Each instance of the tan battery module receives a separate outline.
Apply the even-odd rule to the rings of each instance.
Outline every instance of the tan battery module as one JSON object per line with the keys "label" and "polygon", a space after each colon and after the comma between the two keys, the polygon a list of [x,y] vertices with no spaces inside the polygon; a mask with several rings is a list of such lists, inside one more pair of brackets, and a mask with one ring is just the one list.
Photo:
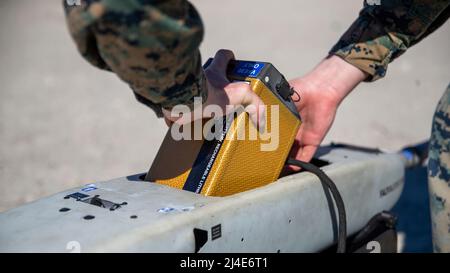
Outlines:
{"label": "tan battery module", "polygon": [[[265,185],[274,181],[278,178],[287,158],[301,122],[300,118],[292,98],[293,90],[284,77],[272,64],[264,62],[246,61],[231,61],[228,66],[227,75],[230,81],[244,81],[250,84],[251,88],[262,100],[266,106],[266,124],[264,132],[257,130],[245,111],[236,112],[220,118],[220,126],[215,125],[214,138],[202,136],[198,141],[192,138],[177,140],[173,135],[170,127],[148,173],[145,180],[158,183],[209,196],[225,196],[241,192]],[[250,137],[250,130],[258,132],[256,139]],[[206,126],[210,122],[204,121],[201,126]]]}

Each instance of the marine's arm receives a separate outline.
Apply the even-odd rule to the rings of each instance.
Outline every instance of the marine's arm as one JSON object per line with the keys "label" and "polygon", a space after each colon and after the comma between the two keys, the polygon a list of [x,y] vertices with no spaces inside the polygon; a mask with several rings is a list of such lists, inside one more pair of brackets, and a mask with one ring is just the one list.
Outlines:
{"label": "marine's arm", "polygon": [[448,19],[450,1],[439,1],[421,0],[403,1],[395,0],[385,1],[381,0],[381,5],[365,5],[358,18],[330,51],[330,56],[326,58],[308,74],[294,79],[290,83],[300,93],[303,100],[296,104],[304,121],[297,136],[297,140],[291,152],[291,156],[304,161],[309,161],[324,138],[332,124],[338,107],[344,98],[362,81],[373,81],[385,76],[388,64],[412,46],[434,31]]}
{"label": "marine's arm", "polygon": [[132,88],[138,99],[152,108],[161,116],[161,107],[169,108],[177,104],[182,104],[192,105],[194,96],[200,96],[206,100],[207,94],[199,49],[203,36],[203,26],[199,15],[193,6],[186,0],[146,1],[116,0],[83,1],[81,6],[70,6],[63,0],[68,27],[81,55],[92,64],[102,69],[113,71]]}
{"label": "marine's arm", "polygon": [[336,55],[365,72],[369,75],[366,81],[373,81],[385,76],[387,69],[389,63],[402,54],[410,47],[416,44],[439,27],[448,19],[450,12],[450,0],[413,0],[409,1],[393,0],[382,0],[379,5],[374,4],[370,5],[366,4],[357,19],[331,50],[330,53]]}
{"label": "marine's arm", "polygon": [[[203,37],[203,26],[199,15],[194,7],[186,0],[81,0],[82,6],[70,6],[63,0],[70,32],[82,56],[92,64],[102,69],[113,71],[132,88],[138,100],[153,109],[160,117],[164,115],[167,122],[180,121],[177,116],[172,117],[170,110],[175,105],[182,104],[191,108],[191,114],[183,117],[203,117],[205,112],[193,115],[194,98],[202,97],[202,111],[209,105],[218,105],[224,112],[229,109],[227,105],[257,106],[262,104],[260,98],[253,93],[246,83],[230,83],[225,74],[228,61],[234,57],[232,52],[225,50],[218,51],[211,65],[204,71],[202,67],[199,46]],[[263,107],[247,107],[251,120],[256,124],[262,120]]]}

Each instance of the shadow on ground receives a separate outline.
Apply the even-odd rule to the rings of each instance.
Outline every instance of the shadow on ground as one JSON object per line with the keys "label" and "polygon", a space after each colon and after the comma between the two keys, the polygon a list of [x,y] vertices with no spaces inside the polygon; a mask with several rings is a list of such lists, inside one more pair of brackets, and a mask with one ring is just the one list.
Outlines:
{"label": "shadow on ground", "polygon": [[425,167],[417,167],[415,168],[407,169],[405,175],[405,185],[401,196],[399,200],[392,210],[398,217],[398,224],[397,228],[400,236],[399,244],[403,244],[402,248],[402,252],[432,252],[431,223],[430,218],[428,193],[427,174]]}

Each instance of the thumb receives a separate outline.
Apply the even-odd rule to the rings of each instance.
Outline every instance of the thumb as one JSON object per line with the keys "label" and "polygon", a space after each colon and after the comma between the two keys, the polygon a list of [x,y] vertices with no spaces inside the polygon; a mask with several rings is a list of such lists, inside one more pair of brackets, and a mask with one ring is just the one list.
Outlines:
{"label": "thumb", "polygon": [[231,60],[235,59],[234,53],[232,51],[224,49],[219,49],[221,50],[218,50],[214,57],[212,62],[210,65],[207,69],[208,70],[212,70],[219,74],[220,75],[226,75],[227,68],[228,64]]}

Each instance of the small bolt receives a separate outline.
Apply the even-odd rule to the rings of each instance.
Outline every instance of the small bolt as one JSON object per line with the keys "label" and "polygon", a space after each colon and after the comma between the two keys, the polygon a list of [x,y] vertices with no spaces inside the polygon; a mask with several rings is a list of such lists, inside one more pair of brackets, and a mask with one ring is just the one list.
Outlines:
{"label": "small bolt", "polygon": [[85,220],[91,220],[95,218],[95,216],[91,215],[87,215],[83,217]]}

